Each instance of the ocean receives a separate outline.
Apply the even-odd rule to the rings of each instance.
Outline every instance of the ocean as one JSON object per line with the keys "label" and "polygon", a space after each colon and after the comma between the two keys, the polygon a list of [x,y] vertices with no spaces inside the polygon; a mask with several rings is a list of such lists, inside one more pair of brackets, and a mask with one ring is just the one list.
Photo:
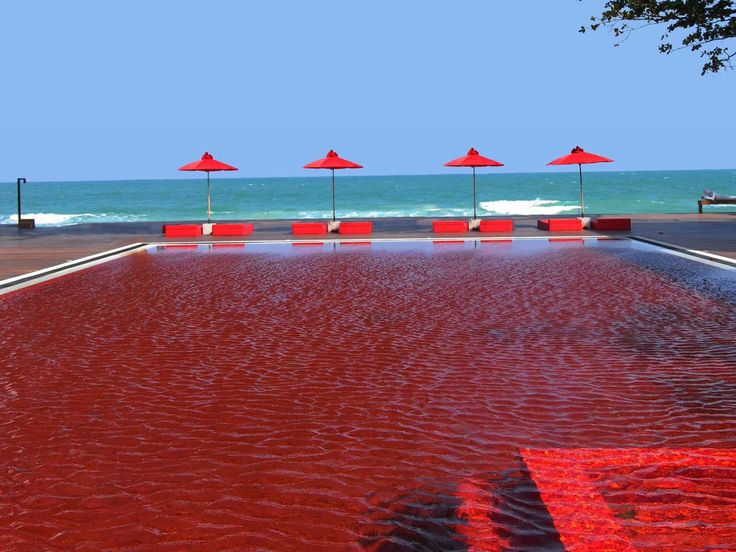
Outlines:
{"label": "ocean", "polygon": [[[204,175],[182,179],[156,180],[58,182],[30,182],[23,186],[23,216],[34,218],[40,227],[100,222],[201,220],[206,218],[206,183]],[[415,216],[468,216],[472,214],[472,179],[470,171],[459,170],[453,175],[360,176],[339,170],[336,177],[337,216],[343,218],[364,217],[369,218]],[[724,194],[736,194],[736,170],[699,170],[693,171],[588,172],[584,174],[586,214],[643,213],[697,213],[696,202],[705,188]],[[321,176],[284,178],[223,178],[214,172],[212,176],[212,198],[213,220],[295,219],[331,217],[331,190],[330,173],[326,171]],[[578,171],[556,171],[541,173],[480,173],[477,177],[478,214],[482,216],[576,214],[579,208]],[[0,182],[0,223],[14,223],[16,219],[16,184]],[[728,209],[734,206],[711,206],[708,210]]]}

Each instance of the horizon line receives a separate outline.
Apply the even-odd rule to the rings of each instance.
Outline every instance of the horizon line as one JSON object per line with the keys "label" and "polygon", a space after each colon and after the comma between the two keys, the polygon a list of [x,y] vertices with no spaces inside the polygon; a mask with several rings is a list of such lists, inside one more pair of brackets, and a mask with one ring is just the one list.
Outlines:
{"label": "horizon line", "polygon": [[[188,178],[100,178],[80,180],[68,180],[64,179],[31,181],[27,182],[36,184],[57,183],[106,182],[140,182],[182,180],[196,180],[196,174]],[[316,179],[325,177],[318,175],[281,176],[237,176],[227,171],[214,171],[223,172],[221,177],[218,173],[217,180],[248,180],[257,179],[261,180],[278,179]],[[458,170],[456,173],[424,173],[382,174],[359,174],[349,173],[340,178],[408,177],[413,176],[428,177],[432,176],[443,177],[452,177],[464,174]],[[736,167],[732,168],[701,169],[651,169],[629,170],[593,170],[594,173],[630,173],[653,172],[689,172],[712,171],[736,171]],[[498,174],[508,175],[567,174],[568,171],[534,171],[498,172]],[[0,184],[7,184],[16,185],[18,181],[5,181]],[[477,176],[490,175],[494,173],[478,173]],[[577,174],[573,171],[569,171],[570,174]]]}

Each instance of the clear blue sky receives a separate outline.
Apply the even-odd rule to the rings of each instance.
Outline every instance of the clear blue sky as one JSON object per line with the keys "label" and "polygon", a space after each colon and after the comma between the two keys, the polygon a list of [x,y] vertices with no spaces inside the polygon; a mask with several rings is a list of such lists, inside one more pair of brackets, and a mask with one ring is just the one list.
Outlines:
{"label": "clear blue sky", "polygon": [[265,1],[126,0],[122,2],[27,0],[4,4],[0,44],[3,54],[2,116],[0,138],[0,182],[24,175],[31,181],[181,177],[175,168],[199,157],[205,149],[242,170],[232,176],[307,176],[301,166],[335,148],[341,155],[366,165],[363,174],[422,174],[446,172],[441,164],[473,147],[507,165],[502,171],[514,172],[550,170],[544,164],[577,144],[618,161],[607,170],[735,168],[736,71],[701,78],[699,57],[685,50],[665,57],[657,52],[658,30],[640,32],[616,49],[608,32],[580,35],[578,28],[601,9],[602,0],[477,0]]}

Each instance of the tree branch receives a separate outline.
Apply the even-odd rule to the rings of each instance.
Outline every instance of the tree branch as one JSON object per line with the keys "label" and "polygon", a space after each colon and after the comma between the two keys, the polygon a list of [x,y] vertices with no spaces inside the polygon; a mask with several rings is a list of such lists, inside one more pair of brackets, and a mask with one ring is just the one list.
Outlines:
{"label": "tree branch", "polygon": [[[700,51],[700,56],[708,60],[702,67],[702,74],[733,68],[732,61],[734,55],[724,44],[731,39],[736,38],[736,11],[735,0],[608,0],[600,17],[591,17],[590,25],[581,27],[580,32],[593,31],[598,30],[601,26],[609,29],[616,38],[624,37],[614,45],[618,46],[629,38],[634,31],[657,25],[664,25],[666,31],[660,38],[659,51],[666,54],[688,48],[692,51]],[[670,34],[679,31],[685,33],[680,46],[675,47],[669,42]],[[715,47],[703,48],[710,45]]]}

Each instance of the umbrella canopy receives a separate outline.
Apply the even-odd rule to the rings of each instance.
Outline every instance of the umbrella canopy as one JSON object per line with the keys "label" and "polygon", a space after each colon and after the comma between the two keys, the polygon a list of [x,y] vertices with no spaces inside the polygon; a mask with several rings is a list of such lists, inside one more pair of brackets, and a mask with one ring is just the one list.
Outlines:
{"label": "umbrella canopy", "polygon": [[363,166],[348,160],[341,158],[334,150],[330,150],[325,157],[312,162],[303,167],[307,169],[328,169],[332,171],[332,185],[333,221],[336,220],[335,194],[335,175],[333,171],[343,169],[354,169],[363,168]]}
{"label": "umbrella canopy", "polygon": [[478,151],[474,148],[470,148],[466,155],[445,163],[445,166],[470,167],[497,166],[503,166],[503,163],[491,159],[480,155]]}
{"label": "umbrella canopy", "polygon": [[211,210],[210,187],[210,172],[221,171],[232,171],[239,170],[235,167],[214,159],[210,153],[205,152],[200,160],[187,164],[179,168],[178,170],[185,171],[201,171],[207,173],[207,203],[208,223],[211,223]]}
{"label": "umbrella canopy", "polygon": [[579,170],[580,191],[581,213],[581,217],[584,216],[584,198],[583,187],[582,164],[588,164],[604,162],[613,162],[613,160],[608,158],[584,151],[582,147],[577,146],[572,149],[570,154],[558,158],[548,163],[548,165],[570,165],[579,164]]}
{"label": "umbrella canopy", "polygon": [[475,172],[477,167],[496,166],[503,166],[503,163],[494,160],[480,155],[478,151],[475,148],[471,148],[466,155],[445,163],[445,166],[456,167],[472,167],[473,171],[473,219],[477,218],[476,203],[476,176]]}

